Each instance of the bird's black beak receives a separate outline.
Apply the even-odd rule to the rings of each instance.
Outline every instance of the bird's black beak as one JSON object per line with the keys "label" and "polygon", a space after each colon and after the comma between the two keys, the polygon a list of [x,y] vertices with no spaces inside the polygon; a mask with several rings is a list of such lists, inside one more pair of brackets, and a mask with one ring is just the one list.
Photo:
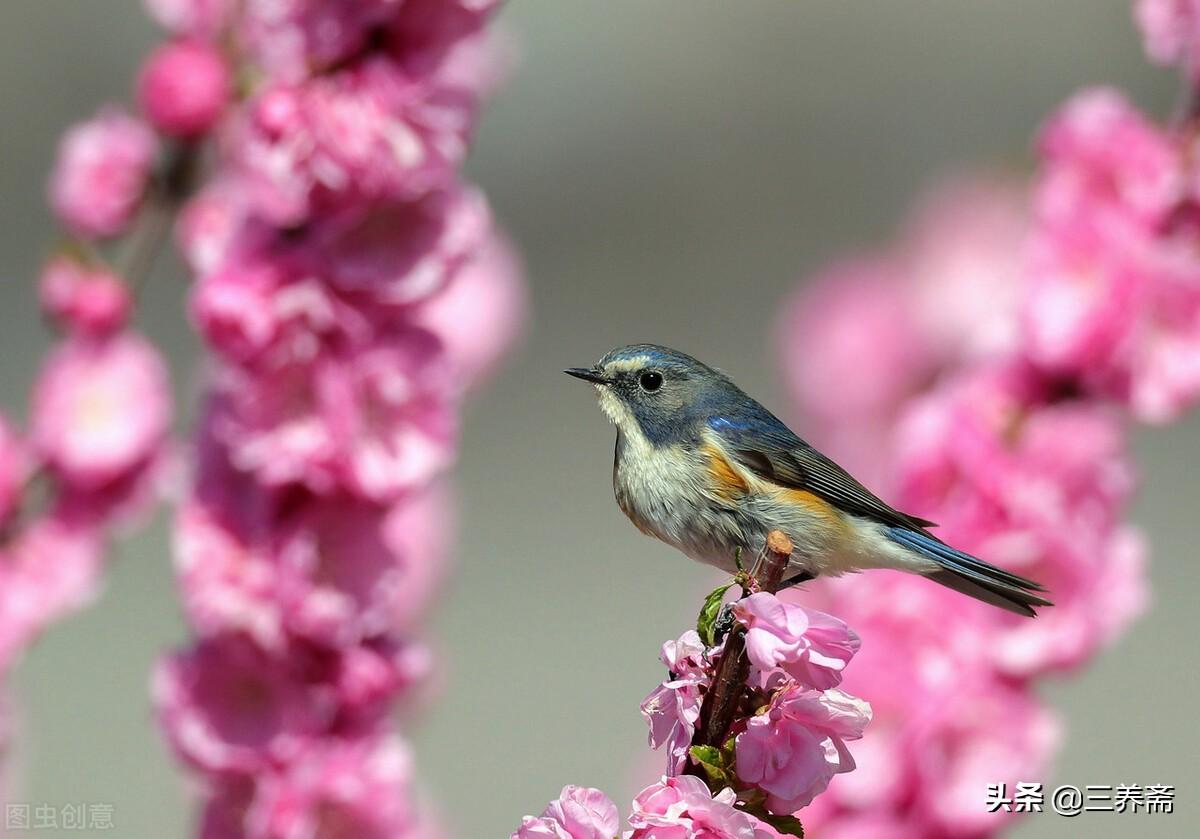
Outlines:
{"label": "bird's black beak", "polygon": [[568,375],[596,384],[606,384],[609,382],[600,371],[594,368],[570,368],[563,371]]}

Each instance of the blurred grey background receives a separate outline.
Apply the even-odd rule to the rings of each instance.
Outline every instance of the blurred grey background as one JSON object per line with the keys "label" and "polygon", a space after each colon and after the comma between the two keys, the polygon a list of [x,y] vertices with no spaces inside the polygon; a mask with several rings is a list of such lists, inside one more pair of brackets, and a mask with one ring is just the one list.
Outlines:
{"label": "blurred grey background", "polygon": [[[800,274],[844,249],[886,238],[915,192],[935,174],[974,162],[1027,165],[1030,136],[1041,118],[1083,83],[1115,82],[1151,113],[1167,113],[1177,90],[1171,74],[1146,65],[1124,0],[999,0],[918,2],[623,0],[593,3],[514,0],[503,16],[521,42],[521,66],[485,118],[469,168],[524,251],[535,312],[524,348],[470,409],[459,476],[464,524],[457,577],[433,628],[445,658],[446,686],[440,700],[417,720],[416,746],[422,774],[462,839],[506,836],[525,812],[536,812],[567,782],[601,786],[626,802],[646,734],[637,703],[662,676],[656,649],[692,620],[705,572],[637,533],[615,509],[609,483],[612,435],[586,389],[560,375],[563,366],[589,363],[612,345],[643,339],[677,345],[721,365],[768,404],[787,414],[763,333]],[[147,672],[157,652],[183,638],[162,522],[119,549],[101,602],[47,635],[16,672],[10,692],[27,729],[19,744],[16,797],[27,802],[112,802],[121,837],[183,837],[190,817],[187,792],[148,720]],[[1061,784],[1170,783],[1179,787],[1175,816],[1089,814],[1071,821],[1048,813],[1025,820],[1016,836],[1196,836],[1200,790],[1195,545],[1200,421],[1138,439],[1146,487],[1136,515],[1154,540],[1155,609],[1085,675],[1046,691],[1070,721],[1070,738],[1054,779]],[[40,197],[58,133],[107,98],[124,96],[141,55],[158,36],[135,0],[6,0],[0,10],[0,261],[0,391],[5,411],[18,416],[46,337],[34,314],[33,279],[53,233]],[[148,291],[141,326],[170,350],[184,400],[194,395],[196,346],[181,318],[181,276],[165,262]]]}

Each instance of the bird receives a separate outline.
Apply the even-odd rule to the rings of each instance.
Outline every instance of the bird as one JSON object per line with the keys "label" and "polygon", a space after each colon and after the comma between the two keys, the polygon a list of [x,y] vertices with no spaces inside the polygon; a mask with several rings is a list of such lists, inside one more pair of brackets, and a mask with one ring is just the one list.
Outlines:
{"label": "bird", "polygon": [[612,478],[617,505],[638,529],[701,562],[734,574],[741,551],[757,551],[772,530],[781,530],[795,545],[784,585],[870,569],[892,569],[917,574],[956,591],[1017,614],[1035,616],[1035,607],[1050,606],[1044,587],[950,546],[929,531],[935,523],[890,507],[835,462],[814,448],[721,372],[680,351],[656,344],[634,344],[610,350],[594,366],[563,371],[594,385],[600,406],[617,430]]}

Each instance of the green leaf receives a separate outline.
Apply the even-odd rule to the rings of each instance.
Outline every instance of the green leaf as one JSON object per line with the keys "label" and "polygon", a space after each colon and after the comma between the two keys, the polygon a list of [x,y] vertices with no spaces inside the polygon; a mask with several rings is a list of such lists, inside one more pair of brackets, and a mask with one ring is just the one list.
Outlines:
{"label": "green leaf", "polygon": [[804,837],[804,831],[801,822],[794,815],[778,815],[766,813],[754,813],[755,816],[768,824],[781,834],[789,836]]}
{"label": "green leaf", "polygon": [[714,626],[720,613],[724,596],[727,591],[733,584],[727,583],[713,590],[705,599],[697,620],[697,631],[706,646],[714,646],[716,642],[714,631]]}
{"label": "green leaf", "polygon": [[691,747],[689,752],[693,760],[704,770],[710,781],[710,785],[718,789],[732,785],[733,779],[726,765],[724,757],[719,749],[713,746],[697,745]]}

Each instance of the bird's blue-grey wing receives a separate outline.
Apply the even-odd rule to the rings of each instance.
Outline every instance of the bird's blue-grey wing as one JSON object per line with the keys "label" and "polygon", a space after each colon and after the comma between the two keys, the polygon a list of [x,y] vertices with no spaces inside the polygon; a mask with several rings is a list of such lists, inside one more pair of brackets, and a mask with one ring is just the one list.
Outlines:
{"label": "bird's blue-grey wing", "polygon": [[885,524],[889,538],[937,562],[947,569],[948,575],[933,575],[940,583],[961,589],[966,579],[970,594],[1024,614],[1033,614],[1030,605],[1049,605],[1049,601],[1033,593],[1044,589],[1038,583],[1003,570],[945,544],[925,528],[935,526],[933,522],[898,511],[878,498],[841,467],[801,439],[776,418],[762,408],[762,413],[736,418],[709,419],[709,427],[720,436],[725,451],[744,467],[760,478],[781,486],[808,491],[833,504],[843,511]]}
{"label": "bird's blue-grey wing", "polygon": [[719,418],[708,421],[711,429],[719,435],[725,447],[738,463],[760,478],[785,487],[809,491],[847,512],[891,525],[923,532],[928,527],[934,526],[933,522],[898,511],[880,499],[841,467],[797,436],[778,419],[764,411],[764,416],[735,419]]}

